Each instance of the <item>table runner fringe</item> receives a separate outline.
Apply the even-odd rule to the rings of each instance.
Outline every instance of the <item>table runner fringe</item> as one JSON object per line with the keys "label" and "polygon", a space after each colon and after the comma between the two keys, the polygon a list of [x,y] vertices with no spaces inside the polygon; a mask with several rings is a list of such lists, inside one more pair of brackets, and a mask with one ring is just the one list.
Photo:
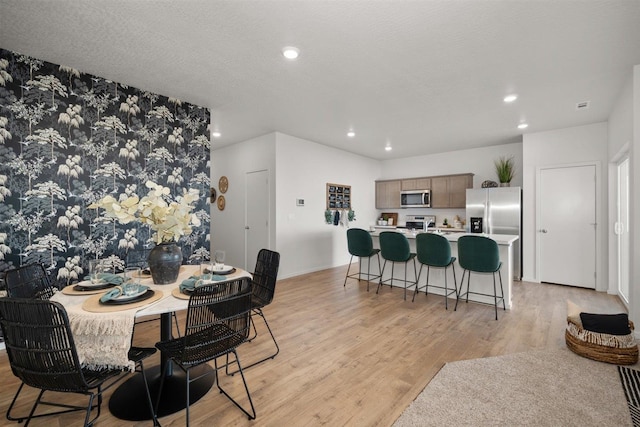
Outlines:
{"label": "table runner fringe", "polygon": [[127,356],[135,320],[133,315],[122,313],[125,315],[107,316],[100,317],[93,315],[90,322],[82,322],[82,315],[76,314],[69,314],[78,318],[72,324],[72,330],[77,347],[83,349],[79,354],[82,366],[92,369],[107,368],[115,368],[133,371],[136,365],[129,360]]}

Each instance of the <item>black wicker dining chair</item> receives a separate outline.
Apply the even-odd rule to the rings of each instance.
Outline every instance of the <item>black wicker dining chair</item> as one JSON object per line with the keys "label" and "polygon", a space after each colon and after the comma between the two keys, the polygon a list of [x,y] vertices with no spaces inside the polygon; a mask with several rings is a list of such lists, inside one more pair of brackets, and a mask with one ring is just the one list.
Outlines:
{"label": "black wicker dining chair", "polygon": [[4,280],[8,297],[21,298],[33,298],[47,300],[57,291],[57,288],[51,284],[49,277],[41,264],[37,263],[33,263],[22,266],[6,271],[4,275]]}
{"label": "black wicker dining chair", "polygon": [[[257,361],[245,366],[244,370],[274,358],[279,352],[279,347],[272,331],[262,309],[272,302],[274,297],[280,260],[280,253],[266,249],[261,249],[258,254],[255,269],[251,280],[252,286],[252,309],[251,322],[253,326],[253,334],[247,341],[253,341],[258,335],[254,317],[258,316],[262,318],[276,348],[275,352]],[[239,371],[232,371],[227,370],[227,374],[233,375]]]}
{"label": "black wicker dining chair", "polygon": [[[251,281],[246,277],[213,283],[197,287],[191,295],[187,309],[185,330],[182,337],[156,343],[156,347],[186,373],[186,425],[189,426],[190,400],[190,383],[205,375],[213,373],[219,390],[251,419],[256,419],[256,412],[236,350],[238,346],[246,341],[249,335],[251,311]],[[233,354],[240,373],[250,406],[250,410],[243,407],[226,392],[220,385],[218,370],[226,367],[229,362],[228,354]],[[190,370],[213,360],[214,370],[190,379]],[[165,373],[162,374],[155,410],[157,409],[164,384]],[[217,365],[220,356],[226,356],[226,362],[221,366]],[[171,364],[167,363],[167,369],[171,369]]]}
{"label": "black wicker dining chair", "polygon": [[[25,427],[34,418],[61,414],[76,411],[85,411],[84,427],[92,425],[100,415],[103,393],[124,378],[122,369],[90,369],[81,366],[71,330],[67,313],[63,306],[57,302],[47,300],[14,298],[0,298],[0,323],[3,333],[8,357],[12,371],[22,382],[7,411],[7,419],[21,422],[26,420]],[[25,384],[40,391],[28,415],[14,418],[11,413],[20,391]],[[49,391],[81,394],[89,397],[88,404],[83,406],[42,400],[44,393]],[[38,405],[44,405],[63,408],[57,411],[35,414]],[[150,410],[154,410],[147,387],[147,394]],[[148,353],[144,353],[135,357],[141,361]],[[95,416],[90,420],[93,409],[97,410]],[[154,425],[159,425],[154,415]]]}
{"label": "black wicker dining chair", "polygon": [[[48,300],[57,290],[51,284],[45,269],[40,263],[32,263],[8,270],[4,274],[4,279],[7,295],[8,297],[21,298],[28,298],[44,300]],[[21,383],[14,396],[13,401],[17,400],[19,395],[25,383]],[[9,409],[6,415],[8,420],[15,421],[20,420],[12,417]]]}

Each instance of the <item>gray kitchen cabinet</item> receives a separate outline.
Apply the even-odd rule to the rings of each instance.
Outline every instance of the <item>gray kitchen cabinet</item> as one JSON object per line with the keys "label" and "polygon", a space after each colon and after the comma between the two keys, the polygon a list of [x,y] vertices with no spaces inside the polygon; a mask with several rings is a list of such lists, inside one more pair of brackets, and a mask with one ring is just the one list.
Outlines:
{"label": "gray kitchen cabinet", "polygon": [[440,176],[431,178],[431,208],[466,208],[466,188],[473,188],[473,174],[460,174],[456,175]]}
{"label": "gray kitchen cabinet", "polygon": [[464,174],[462,175],[454,175],[450,177],[449,184],[449,199],[451,208],[466,208],[466,190],[469,188],[473,188],[473,174]]}
{"label": "gray kitchen cabinet", "polygon": [[376,181],[376,209],[395,208],[400,208],[400,202],[401,180],[389,180],[385,181]]}
{"label": "gray kitchen cabinet", "polygon": [[403,179],[401,182],[401,190],[425,190],[431,188],[431,178],[412,178],[410,179]]}

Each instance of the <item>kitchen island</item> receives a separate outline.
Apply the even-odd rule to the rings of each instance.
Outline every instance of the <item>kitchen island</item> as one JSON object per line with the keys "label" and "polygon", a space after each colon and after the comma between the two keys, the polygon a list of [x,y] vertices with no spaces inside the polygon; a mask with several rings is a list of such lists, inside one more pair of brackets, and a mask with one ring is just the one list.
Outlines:
{"label": "kitchen island", "polygon": [[[498,243],[500,259],[502,263],[501,271],[504,294],[504,301],[507,309],[511,309],[512,305],[511,297],[514,279],[513,262],[513,244],[518,240],[518,236],[497,234],[473,234],[491,238]],[[471,291],[493,295],[493,279],[491,274],[471,273]],[[449,233],[445,232],[441,233],[450,243],[452,256],[458,258],[458,249],[457,242],[460,237],[469,233]],[[434,284],[438,286],[444,286],[444,276],[445,270],[440,268],[434,268],[430,269],[429,285]],[[408,238],[411,252],[416,252],[415,238],[418,233],[400,229],[394,230],[383,230],[402,233]],[[493,305],[494,301],[492,297],[470,294],[468,300]],[[456,259],[455,266],[459,292],[461,289],[462,269]],[[380,248],[378,237],[381,230],[370,231],[375,248]],[[398,263],[395,268],[395,277],[404,277],[404,264]],[[444,290],[430,287],[429,293],[444,295]],[[413,278],[413,267],[409,262],[407,276],[408,280]],[[448,282],[453,288],[453,273],[448,269]],[[426,279],[426,271],[423,271],[420,281],[420,286],[424,286]],[[390,278],[390,270],[389,265],[384,274],[383,280]],[[416,257],[416,267],[419,272],[420,265]],[[496,286],[499,287],[499,280],[496,276]],[[385,262],[381,258],[381,263]],[[450,298],[455,297],[451,294]],[[426,266],[422,269],[426,270]]]}

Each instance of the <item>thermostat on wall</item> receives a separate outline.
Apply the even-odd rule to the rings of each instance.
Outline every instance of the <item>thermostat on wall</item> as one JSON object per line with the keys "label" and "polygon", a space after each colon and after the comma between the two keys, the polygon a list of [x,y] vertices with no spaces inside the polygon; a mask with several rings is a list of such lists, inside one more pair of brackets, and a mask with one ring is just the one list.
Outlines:
{"label": "thermostat on wall", "polygon": [[304,199],[296,199],[296,205],[299,206],[304,206]]}

